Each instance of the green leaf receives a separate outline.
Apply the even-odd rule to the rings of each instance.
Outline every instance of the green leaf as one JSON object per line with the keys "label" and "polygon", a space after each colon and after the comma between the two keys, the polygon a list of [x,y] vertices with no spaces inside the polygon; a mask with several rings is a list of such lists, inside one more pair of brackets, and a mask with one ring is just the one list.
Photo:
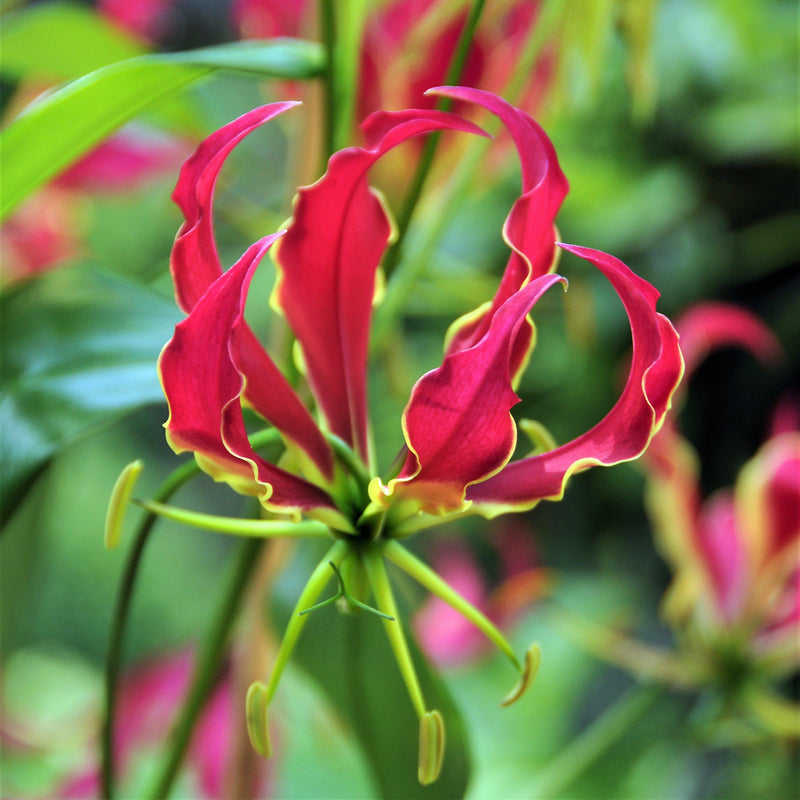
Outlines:
{"label": "green leaf", "polygon": [[0,487],[2,522],[9,517],[50,457],[65,443],[88,430],[140,406],[164,399],[156,370],[156,360],[180,315],[171,301],[147,289],[88,269],[75,268],[53,272],[11,291],[0,298],[0,335],[4,344],[0,353],[0,455],[3,465]]}
{"label": "green leaf", "polygon": [[360,613],[345,616],[331,608],[312,612],[292,657],[320,686],[336,711],[352,730],[372,767],[380,798],[402,800],[463,798],[471,775],[471,760],[464,721],[447,688],[409,637],[416,669],[428,707],[438,709],[444,718],[446,737],[443,769],[437,781],[429,786],[421,786],[417,778],[419,724],[386,637],[381,621],[370,614]]}
{"label": "green leaf", "polygon": [[112,63],[144,54],[145,48],[137,41],[88,8],[74,4],[48,3],[17,11],[4,19],[0,39],[2,50],[1,72],[13,78],[24,78],[49,82],[73,79]]}
{"label": "green leaf", "polygon": [[0,137],[0,160],[4,164],[0,179],[0,219],[5,218],[23,199],[122,125],[143,111],[151,108],[187,85],[219,69],[230,70],[268,77],[302,79],[313,77],[322,70],[324,61],[322,48],[315,43],[290,39],[276,39],[265,42],[257,41],[236,43],[171,54],[146,55],[107,66],[77,80],[31,106],[5,129]]}

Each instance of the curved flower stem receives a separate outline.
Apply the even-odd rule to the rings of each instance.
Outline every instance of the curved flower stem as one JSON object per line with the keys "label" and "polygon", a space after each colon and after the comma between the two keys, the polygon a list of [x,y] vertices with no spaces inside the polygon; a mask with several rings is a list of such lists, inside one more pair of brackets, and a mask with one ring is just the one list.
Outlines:
{"label": "curved flower stem", "polygon": [[134,502],[152,514],[181,523],[203,529],[231,535],[255,538],[288,537],[321,537],[330,538],[330,530],[324,523],[307,520],[295,522],[288,520],[241,519],[194,512],[157,502],[151,501],[134,500]]}
{"label": "curved flower stem", "polygon": [[[401,209],[397,216],[397,237],[383,264],[384,271],[387,277],[392,273],[399,261],[405,236],[429,172],[440,138],[440,133],[433,133],[426,138],[424,148]],[[485,0],[473,0],[469,15],[456,46],[444,80],[445,85],[457,84],[463,72],[476,29],[485,5]],[[452,99],[443,97],[437,103],[437,109],[447,111],[452,105]]]}
{"label": "curved flower stem", "polygon": [[522,667],[507,640],[495,625],[480,611],[439,577],[438,574],[396,541],[390,540],[384,547],[383,551],[387,558],[407,573],[429,591],[445,602],[475,625],[509,660],[517,671],[521,671]]}
{"label": "curved flower stem", "polygon": [[560,751],[557,755],[522,792],[521,796],[535,797],[541,800],[564,797],[566,788],[621,738],[639,718],[644,715],[664,692],[663,687],[645,684],[633,688]]}
{"label": "curved flower stem", "polygon": [[171,745],[160,767],[154,790],[149,796],[158,800],[164,800],[168,795],[189,744],[195,725],[205,703],[213,688],[225,655],[225,644],[249,578],[258,562],[258,555],[263,543],[257,540],[248,540],[241,545],[223,596],[223,601],[208,633],[197,661],[189,688],[177,722],[171,734]]}
{"label": "curved flower stem", "polygon": [[280,644],[265,692],[265,704],[268,704],[273,697],[283,671],[290,657],[299,636],[307,621],[308,616],[302,613],[311,607],[332,576],[331,564],[335,565],[337,569],[348,552],[348,545],[343,541],[337,541],[330,549],[314,570],[297,601]]}
{"label": "curved flower stem", "polygon": [[[101,773],[103,797],[110,800],[114,797],[114,768],[115,760],[113,734],[115,724],[116,692],[120,668],[122,645],[134,587],[144,549],[156,518],[156,514],[148,513],[139,526],[125,566],[113,614],[105,670],[105,708],[102,734],[100,738],[101,750]],[[164,481],[154,495],[159,501],[166,501],[185,483],[201,471],[193,459],[180,466]]]}
{"label": "curved flower stem", "polygon": [[416,713],[420,720],[427,711],[419,681],[401,623],[381,552],[380,546],[371,546],[364,549],[362,556],[378,609],[391,619],[382,619],[383,624]]}
{"label": "curved flower stem", "polygon": [[[105,707],[100,746],[101,776],[103,797],[110,800],[114,797],[114,770],[115,760],[113,735],[116,712],[116,693],[121,661],[122,646],[135,583],[144,549],[157,517],[154,513],[148,512],[139,525],[124,570],[113,614],[105,670]],[[176,491],[191,479],[201,474],[201,470],[195,461],[191,460],[183,464],[171,473],[154,494],[154,501],[163,503],[169,500]],[[280,441],[280,436],[276,429],[268,429],[250,437],[254,450]]]}

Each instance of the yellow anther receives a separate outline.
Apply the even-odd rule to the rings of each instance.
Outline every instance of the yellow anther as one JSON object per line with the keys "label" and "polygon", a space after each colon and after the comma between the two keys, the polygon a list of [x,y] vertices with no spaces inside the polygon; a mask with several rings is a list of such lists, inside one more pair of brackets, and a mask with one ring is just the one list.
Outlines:
{"label": "yellow anther", "polygon": [[501,701],[501,707],[506,707],[510,705],[520,698],[530,684],[535,678],[539,670],[542,656],[541,649],[538,643],[533,643],[526,652],[523,666],[517,683],[505,698]]}
{"label": "yellow anther", "polygon": [[118,546],[126,508],[128,504],[135,484],[144,467],[143,460],[137,459],[126,466],[120,474],[112,490],[107,511],[104,534],[104,543],[107,549],[112,549]]}
{"label": "yellow anther", "polygon": [[437,709],[424,713],[420,720],[418,778],[421,785],[428,785],[437,780],[441,771],[444,756],[445,738],[444,722],[441,714]]}
{"label": "yellow anther", "polygon": [[268,717],[267,712],[269,699],[266,686],[260,682],[254,682],[248,690],[246,698],[246,722],[248,734],[252,747],[261,756],[268,759],[271,755],[271,747],[268,729]]}

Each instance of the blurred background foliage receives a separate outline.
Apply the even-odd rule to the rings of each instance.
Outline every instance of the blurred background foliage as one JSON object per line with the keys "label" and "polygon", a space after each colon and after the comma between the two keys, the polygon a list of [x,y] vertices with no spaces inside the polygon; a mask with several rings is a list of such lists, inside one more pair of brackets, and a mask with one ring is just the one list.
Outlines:
{"label": "blurred background foliage", "polygon": [[[536,115],[553,140],[571,189],[558,220],[561,239],[614,253],[661,291],[660,310],[674,319],[691,304],[710,298],[743,304],[769,324],[786,349],[786,358],[770,372],[744,352],[713,353],[692,379],[681,414],[682,427],[701,455],[705,491],[728,485],[765,436],[776,401],[800,385],[800,208],[798,204],[798,7],[793,0],[665,0],[649,4],[653,29],[635,27],[637,0],[622,3],[628,11],[567,1],[553,35],[561,56]],[[5,497],[1,571],[4,715],[25,723],[31,750],[3,747],[3,795],[45,796],[62,774],[85,759],[99,709],[102,665],[125,548],[107,553],[100,544],[106,501],[121,466],[139,456],[147,463],[137,494],[147,497],[179,461],[166,446],[155,358],[178,318],[166,264],[180,216],[170,200],[175,171],[128,192],[108,195],[76,193],[69,206],[82,235],[79,250],[60,269],[6,284],[2,299],[4,465],[13,465]],[[574,478],[561,504],[543,503],[524,519],[544,565],[553,570],[553,597],[529,603],[510,629],[512,641],[520,650],[536,638],[545,650],[542,671],[526,697],[509,711],[496,709],[510,678],[497,657],[480,657],[442,673],[467,722],[474,768],[467,797],[706,798],[777,798],[796,792],[796,747],[730,747],[703,737],[704,708],[691,694],[651,696],[640,710],[624,703],[633,679],[587,655],[565,632],[557,610],[565,606],[583,617],[626,626],[651,642],[670,641],[656,611],[670,575],[654,550],[642,503],[643,477],[635,463]],[[386,465],[401,444],[400,415],[415,378],[440,360],[442,336],[453,319],[489,297],[508,255],[499,230],[520,186],[515,163],[506,150],[458,198],[434,250],[415,249],[435,220],[443,176],[435,171],[409,230],[407,254],[426,261],[390,336],[378,345],[370,391],[376,439]],[[535,308],[539,340],[521,388],[520,416],[541,420],[561,442],[587,429],[612,405],[629,341],[624,316],[612,291],[575,259],[565,255],[559,269],[571,281],[568,294],[550,293]],[[161,522],[144,561],[127,640],[127,664],[195,642],[215,606],[220,574],[233,546],[225,538]],[[254,237],[272,231],[289,215],[297,174],[310,181],[318,174],[313,131],[320,121],[318,104],[310,102],[249,137],[232,155],[217,192],[218,232],[223,263],[231,263]],[[368,766],[340,719],[303,671],[292,667],[273,714],[280,734],[273,797],[372,797]],[[2,69],[3,109],[7,120],[40,88],[147,50],[147,44],[102,22],[95,31],[81,14],[51,31],[33,59],[18,26],[46,4],[7,3]],[[192,142],[259,103],[288,93],[285,84],[224,72],[189,87],[147,120]],[[158,33],[158,48],[173,51],[230,41],[235,35],[224,3],[181,0]],[[248,311],[254,325],[290,366],[285,333],[266,306],[275,274],[266,262],[253,284]],[[180,491],[176,504],[218,514],[245,515],[247,502],[203,477]],[[564,747],[620,708],[617,733],[580,769],[557,759]],[[414,543],[425,551],[427,538],[464,536],[492,580],[501,577],[489,543],[498,526],[474,523],[418,536]],[[296,596],[304,571],[286,568],[277,595]],[[396,177],[377,172],[390,201],[396,200]],[[393,709],[387,699],[383,736],[393,736]]]}

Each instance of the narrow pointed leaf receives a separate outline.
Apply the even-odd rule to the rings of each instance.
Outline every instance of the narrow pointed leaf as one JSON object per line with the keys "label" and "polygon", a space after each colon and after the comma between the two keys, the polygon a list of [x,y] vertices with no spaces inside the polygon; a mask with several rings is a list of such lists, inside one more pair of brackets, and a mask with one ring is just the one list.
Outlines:
{"label": "narrow pointed leaf", "polygon": [[74,81],[53,94],[39,100],[8,125],[0,136],[0,158],[2,162],[0,219],[6,217],[25,197],[55,176],[108,135],[135,116],[155,106],[189,84],[220,69],[243,71],[260,76],[306,78],[318,74],[324,64],[320,45],[300,40],[274,40],[269,42],[244,42],[179,53],[147,55],[111,64]]}

